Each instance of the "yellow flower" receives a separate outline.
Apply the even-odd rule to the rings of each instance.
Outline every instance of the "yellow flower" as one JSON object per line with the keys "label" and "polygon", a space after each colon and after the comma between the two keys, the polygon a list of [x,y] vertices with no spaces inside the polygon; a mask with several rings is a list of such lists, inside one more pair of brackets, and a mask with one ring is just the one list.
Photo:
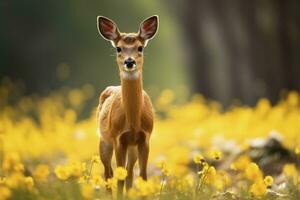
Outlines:
{"label": "yellow flower", "polygon": [[242,171],[246,169],[246,168],[249,164],[251,161],[249,157],[247,156],[242,156],[238,158],[235,162],[231,164],[230,168],[233,170],[238,170]]}
{"label": "yellow flower", "polygon": [[160,185],[152,179],[147,181],[144,180],[140,177],[139,177],[135,180],[135,184],[137,189],[137,195],[140,196],[147,196],[151,194],[157,193],[159,191]]}
{"label": "yellow flower", "polygon": [[119,180],[125,180],[125,179],[127,176],[127,170],[125,168],[121,167],[117,167],[114,173],[114,177]]}
{"label": "yellow flower", "polygon": [[127,197],[128,195],[129,199],[137,199],[138,195],[137,191],[133,188],[130,188],[128,192],[127,193]]}
{"label": "yellow flower", "polygon": [[93,187],[89,184],[85,184],[81,185],[80,191],[83,197],[87,199],[91,199],[93,197],[94,191]]}
{"label": "yellow flower", "polygon": [[168,168],[166,167],[161,170],[164,176],[169,176],[170,174],[170,172]]}
{"label": "yellow flower", "polygon": [[290,178],[293,182],[295,185],[297,182],[298,172],[296,167],[295,164],[288,164],[284,165],[283,169],[283,173],[286,177]]}
{"label": "yellow flower", "polygon": [[287,103],[291,106],[297,106],[299,103],[299,94],[297,92],[293,91],[289,93],[287,97]]}
{"label": "yellow flower", "polygon": [[174,99],[174,92],[171,90],[167,89],[163,91],[162,90],[161,94],[157,100],[157,106],[162,109],[170,104]]}
{"label": "yellow flower", "polygon": [[273,182],[273,180],[272,176],[266,176],[264,179],[264,184],[265,182],[266,186],[272,186]]}
{"label": "yellow flower", "polygon": [[199,164],[200,164],[205,161],[204,157],[200,154],[196,154],[193,159],[194,161],[194,163]]}
{"label": "yellow flower", "polygon": [[90,176],[88,175],[83,175],[79,178],[78,183],[86,183],[90,180]]}
{"label": "yellow flower", "polygon": [[10,198],[11,196],[11,192],[9,188],[5,186],[0,186],[0,200],[6,200]]}
{"label": "yellow flower", "polygon": [[266,194],[267,190],[267,188],[263,180],[256,180],[258,181],[254,182],[254,185],[253,183],[250,189],[250,192],[255,196],[262,196]]}
{"label": "yellow flower", "polygon": [[216,180],[217,175],[216,170],[213,166],[209,166],[203,173],[205,174],[203,174],[204,178],[204,181],[205,183],[210,185],[214,185]]}
{"label": "yellow flower", "polygon": [[2,185],[6,184],[6,177],[0,177],[0,185]]}
{"label": "yellow flower", "polygon": [[71,176],[78,177],[80,177],[86,169],[86,163],[76,162],[74,162],[66,166],[70,172]]}
{"label": "yellow flower", "polygon": [[160,169],[163,169],[165,167],[166,163],[164,160],[159,160],[161,161],[157,162],[156,166]]}
{"label": "yellow flower", "polygon": [[108,179],[107,179],[106,183],[106,187],[109,189],[115,190],[117,186],[117,179],[115,178],[110,178]]}
{"label": "yellow flower", "polygon": [[47,165],[43,164],[39,165],[38,165],[33,172],[33,176],[37,181],[42,182],[47,182],[47,179],[50,173],[49,168]]}
{"label": "yellow flower", "polygon": [[102,177],[98,175],[94,176],[92,178],[92,183],[94,187],[99,187],[100,186],[104,187],[106,184]]}
{"label": "yellow flower", "polygon": [[298,155],[300,155],[300,146],[297,146],[295,149],[295,153]]}
{"label": "yellow flower", "polygon": [[218,172],[217,175],[217,180],[216,178],[215,184],[216,188],[220,190],[224,190],[225,187],[229,185],[230,185],[231,181],[229,175],[223,170],[222,170]]}
{"label": "yellow flower", "polygon": [[68,98],[71,105],[75,107],[79,107],[78,106],[82,105],[83,101],[84,103],[85,97],[83,93],[80,89],[72,89],[68,94]]}
{"label": "yellow flower", "polygon": [[25,184],[28,189],[32,189],[34,185],[34,182],[32,177],[29,176],[24,178],[24,182]]}
{"label": "yellow flower", "polygon": [[23,184],[24,182],[24,175],[22,173],[17,172],[10,174],[9,178],[8,176],[6,182],[9,187],[13,188],[17,188]]}
{"label": "yellow flower", "polygon": [[252,162],[252,163],[249,164],[246,169],[245,172],[246,177],[250,180],[255,181],[259,179],[262,179],[262,173],[259,168],[257,164]]}
{"label": "yellow flower", "polygon": [[67,180],[70,176],[71,175],[70,171],[67,167],[59,165],[55,168],[55,173],[58,178],[62,180]]}
{"label": "yellow flower", "polygon": [[283,172],[286,176],[290,177],[297,176],[297,170],[295,164],[286,164],[285,166],[284,164],[283,171]]}
{"label": "yellow flower", "polygon": [[22,163],[21,165],[21,160],[19,154],[15,152],[9,152],[11,153],[7,153],[4,158],[3,165],[3,170],[5,171],[9,171],[13,170],[18,171],[23,171],[24,169],[24,167]]}
{"label": "yellow flower", "polygon": [[16,165],[15,163],[14,170],[14,171],[19,172],[24,172],[24,165],[21,163],[17,163]]}
{"label": "yellow flower", "polygon": [[218,150],[215,150],[211,152],[211,157],[216,160],[220,160],[222,156],[222,152]]}
{"label": "yellow flower", "polygon": [[167,166],[166,162],[164,161],[159,161],[157,164],[157,166],[161,171],[164,176],[169,176],[170,175],[170,171],[168,167]]}
{"label": "yellow flower", "polygon": [[93,157],[92,155],[91,162],[96,164],[97,162],[97,164],[100,163],[100,159],[98,155],[94,155]]}

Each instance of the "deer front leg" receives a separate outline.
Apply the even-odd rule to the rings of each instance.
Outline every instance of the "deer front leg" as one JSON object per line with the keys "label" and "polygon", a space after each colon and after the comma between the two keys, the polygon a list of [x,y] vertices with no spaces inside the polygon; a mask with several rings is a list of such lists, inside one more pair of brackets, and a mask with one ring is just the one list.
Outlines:
{"label": "deer front leg", "polygon": [[128,152],[128,159],[126,169],[128,173],[128,175],[126,179],[126,188],[127,192],[132,186],[133,178],[133,169],[135,164],[137,160],[137,148],[135,147],[129,147]]}
{"label": "deer front leg", "polygon": [[[111,143],[107,142],[103,141],[105,140],[100,140],[99,149],[100,153],[100,157],[102,164],[103,162],[104,170],[104,176],[106,181],[108,179],[113,177],[113,171],[111,165],[111,161],[113,153],[113,145]],[[108,190],[111,194],[111,189],[109,189]]]}
{"label": "deer front leg", "polygon": [[149,135],[146,133],[142,133],[139,139],[138,144],[138,159],[140,171],[140,176],[145,180],[147,180],[147,167],[149,152]]}
{"label": "deer front leg", "polygon": [[[115,147],[115,151],[116,161],[117,167],[121,167],[125,168],[126,158],[127,148],[127,144],[122,143],[120,142],[116,142]],[[117,198],[120,199],[123,197],[124,180],[118,180],[117,191]]]}

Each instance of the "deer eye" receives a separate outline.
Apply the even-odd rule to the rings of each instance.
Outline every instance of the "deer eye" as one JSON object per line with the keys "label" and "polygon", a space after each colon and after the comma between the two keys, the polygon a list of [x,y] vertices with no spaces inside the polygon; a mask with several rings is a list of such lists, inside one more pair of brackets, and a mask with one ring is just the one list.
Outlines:
{"label": "deer eye", "polygon": [[139,52],[142,52],[143,50],[143,46],[139,46],[138,49]]}
{"label": "deer eye", "polygon": [[116,49],[118,53],[121,52],[121,48],[120,47],[116,47]]}

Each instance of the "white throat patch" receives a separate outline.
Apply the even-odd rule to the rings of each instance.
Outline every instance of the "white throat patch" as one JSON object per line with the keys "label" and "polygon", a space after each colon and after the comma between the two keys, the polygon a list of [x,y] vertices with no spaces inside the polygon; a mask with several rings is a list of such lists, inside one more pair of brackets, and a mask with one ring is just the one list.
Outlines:
{"label": "white throat patch", "polygon": [[137,80],[139,78],[140,74],[138,70],[134,70],[136,71],[122,71],[121,73],[121,77],[126,80]]}

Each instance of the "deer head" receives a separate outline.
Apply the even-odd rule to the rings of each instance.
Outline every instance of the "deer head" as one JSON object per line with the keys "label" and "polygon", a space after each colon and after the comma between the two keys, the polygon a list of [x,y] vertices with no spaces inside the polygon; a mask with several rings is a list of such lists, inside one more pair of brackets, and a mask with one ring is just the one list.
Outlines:
{"label": "deer head", "polygon": [[148,18],[141,23],[139,29],[138,33],[121,33],[118,28],[116,24],[111,20],[107,18],[102,16],[98,16],[97,20],[98,30],[101,36],[106,40],[110,41],[112,45],[116,50],[117,54],[117,63],[119,67],[120,73],[122,78],[129,79],[136,77],[136,75],[142,72],[143,62],[143,51],[147,44],[149,40],[154,37],[158,29],[158,16],[154,15],[154,16]]}

